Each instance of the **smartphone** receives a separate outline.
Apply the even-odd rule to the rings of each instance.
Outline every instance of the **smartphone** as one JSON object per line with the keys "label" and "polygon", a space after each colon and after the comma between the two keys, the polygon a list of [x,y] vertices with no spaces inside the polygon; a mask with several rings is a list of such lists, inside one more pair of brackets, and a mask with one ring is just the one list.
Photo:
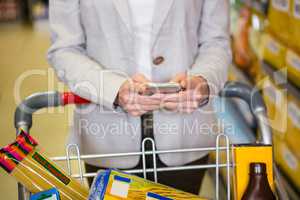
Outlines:
{"label": "smartphone", "polygon": [[170,82],[166,83],[147,83],[146,86],[146,93],[149,95],[156,93],[168,93],[166,94],[173,93],[178,93],[182,89],[180,85],[180,84],[173,82]]}

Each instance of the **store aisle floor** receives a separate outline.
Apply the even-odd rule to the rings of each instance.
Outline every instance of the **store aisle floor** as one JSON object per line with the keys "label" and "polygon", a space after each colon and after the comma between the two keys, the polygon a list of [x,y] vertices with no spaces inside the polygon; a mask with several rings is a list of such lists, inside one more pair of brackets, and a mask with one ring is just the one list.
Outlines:
{"label": "store aisle floor", "polygon": [[[2,147],[12,142],[15,137],[15,132],[13,124],[13,117],[14,111],[19,101],[19,95],[23,98],[35,92],[51,90],[63,90],[62,85],[57,82],[53,72],[48,66],[46,59],[46,53],[49,46],[49,36],[47,22],[41,22],[33,27],[16,24],[2,25],[0,27],[0,113],[0,125],[1,129],[0,146]],[[72,108],[66,109],[51,109],[41,113],[34,117],[34,124],[31,133],[50,156],[59,155],[64,155],[64,146],[68,130],[68,126]],[[0,172],[0,189],[1,199],[10,200],[17,200],[17,185],[16,181],[1,169]]]}

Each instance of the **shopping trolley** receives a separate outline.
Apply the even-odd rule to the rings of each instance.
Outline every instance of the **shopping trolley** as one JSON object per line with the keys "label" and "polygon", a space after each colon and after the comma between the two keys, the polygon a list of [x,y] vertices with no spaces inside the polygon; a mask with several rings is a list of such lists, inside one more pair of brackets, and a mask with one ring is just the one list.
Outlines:
{"label": "shopping trolley", "polygon": [[[216,137],[216,146],[207,148],[176,149],[166,150],[156,150],[155,141],[151,138],[145,138],[142,142],[142,150],[138,152],[118,153],[90,155],[81,155],[78,145],[72,144],[66,146],[66,155],[50,158],[54,161],[67,163],[67,170],[71,176],[78,179],[83,182],[84,178],[92,177],[96,176],[96,173],[85,173],[82,166],[82,161],[89,159],[95,159],[121,157],[136,156],[141,156],[143,165],[142,169],[125,170],[126,173],[142,173],[145,179],[148,173],[154,173],[154,182],[158,182],[158,172],[200,169],[215,169],[215,188],[216,190],[215,199],[220,199],[220,169],[225,170],[225,174],[226,199],[234,199],[231,190],[232,186],[231,179],[232,169],[237,165],[232,161],[230,152],[231,146],[229,136],[221,134]],[[16,110],[15,115],[15,127],[17,131],[23,130],[28,133],[32,125],[32,115],[37,111],[44,108],[52,107],[65,106],[71,104],[87,104],[91,102],[71,93],[46,92],[44,93],[37,93],[30,96],[21,103]],[[220,93],[220,97],[235,98],[240,98],[249,104],[250,109],[256,120],[260,130],[258,135],[257,142],[266,145],[272,145],[272,133],[268,123],[265,104],[258,90],[252,88],[248,85],[236,82],[228,82],[224,88]],[[156,159],[157,155],[164,154],[198,152],[214,152],[216,158],[214,163],[202,165],[184,166],[169,167],[157,168],[156,163]],[[275,165],[273,168],[277,194],[280,199],[289,199],[281,181],[281,176]],[[23,186],[19,183],[18,188],[18,200],[29,200],[29,194]],[[153,168],[146,168],[146,156],[152,155],[153,161]],[[79,173],[72,173],[71,161],[77,161]],[[152,150],[145,150],[145,143],[151,143]],[[70,154],[71,150],[75,150],[75,155]],[[221,153],[224,158],[225,161],[221,162]]]}

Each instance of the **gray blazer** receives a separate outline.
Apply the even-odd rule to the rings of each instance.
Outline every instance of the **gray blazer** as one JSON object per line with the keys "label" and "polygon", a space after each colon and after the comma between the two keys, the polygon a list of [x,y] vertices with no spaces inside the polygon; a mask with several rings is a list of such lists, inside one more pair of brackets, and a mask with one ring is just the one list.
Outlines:
{"label": "gray blazer", "polygon": [[[78,107],[74,115],[74,124],[71,135],[73,142],[79,143],[81,152],[85,154],[140,151],[141,141],[140,118],[130,116],[119,108],[114,108],[113,104],[122,83],[130,76],[136,73],[136,67],[133,55],[133,30],[131,22],[128,2],[124,0],[50,0],[50,21],[52,36],[52,45],[48,53],[48,60],[55,70],[60,80],[67,84],[71,91],[83,97],[91,100],[94,104]],[[229,0],[160,0],[156,5],[152,35],[152,50],[153,64],[152,71],[153,81],[160,82],[167,82],[177,73],[186,72],[192,75],[200,75],[206,78],[210,85],[211,100],[207,105],[191,114],[182,114],[159,111],[154,112],[154,134],[158,150],[185,148],[206,147],[214,145],[215,137],[213,127],[216,127],[212,104],[213,97],[223,86],[227,78],[227,68],[231,62],[231,55],[229,33]],[[171,155],[165,154],[160,156],[161,161],[170,166],[184,164],[202,157],[206,153],[190,153]],[[87,161],[91,164],[109,167],[128,168],[137,164],[139,157],[106,159]]]}

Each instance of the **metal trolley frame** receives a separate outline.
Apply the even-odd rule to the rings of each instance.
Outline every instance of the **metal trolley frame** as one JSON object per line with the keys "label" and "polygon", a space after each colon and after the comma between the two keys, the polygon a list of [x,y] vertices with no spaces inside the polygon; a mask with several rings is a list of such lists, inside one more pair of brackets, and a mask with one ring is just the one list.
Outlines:
{"label": "metal trolley frame", "polygon": [[[66,155],[50,158],[54,161],[67,163],[68,173],[83,182],[84,178],[96,176],[96,173],[84,173],[81,160],[135,156],[142,156],[143,169],[127,170],[124,171],[128,173],[143,173],[144,178],[147,178],[147,173],[153,173],[155,182],[158,182],[158,172],[169,171],[189,170],[196,169],[215,169],[215,184],[216,190],[215,199],[220,200],[220,168],[226,168],[226,199],[232,199],[231,190],[231,168],[235,166],[230,157],[230,142],[227,135],[221,134],[216,137],[216,146],[208,148],[177,149],[171,150],[156,150],[155,141],[151,138],[145,138],[142,142],[142,151],[138,152],[104,154],[86,155],[81,155],[78,146],[74,144],[66,145]],[[46,92],[44,93],[37,93],[30,96],[21,103],[16,110],[15,115],[15,126],[18,135],[20,129],[30,132],[29,131],[32,125],[32,115],[40,109],[52,107],[64,106],[70,104],[88,104],[90,102],[71,93]],[[220,93],[220,97],[239,98],[247,102],[253,115],[255,116],[260,132],[257,142],[268,145],[272,145],[272,135],[271,130],[268,124],[268,119],[266,113],[266,108],[263,100],[258,90],[254,89],[247,85],[236,82],[228,82],[224,88]],[[199,152],[215,152],[216,158],[216,162],[212,164],[169,167],[157,168],[156,161],[157,155],[161,154]],[[289,199],[281,181],[279,172],[274,165],[274,170],[275,182],[279,199]],[[29,199],[29,194],[21,184],[18,184],[18,200],[25,200]],[[153,160],[153,168],[146,168],[146,156],[148,156],[152,154]],[[79,173],[73,174],[71,168],[71,161],[73,160],[77,161]],[[225,152],[226,162],[220,162],[220,152]],[[145,143],[150,143],[153,148],[149,151],[145,150]],[[75,155],[71,155],[71,150],[75,149]],[[225,141],[225,145],[221,145],[221,141]]]}

